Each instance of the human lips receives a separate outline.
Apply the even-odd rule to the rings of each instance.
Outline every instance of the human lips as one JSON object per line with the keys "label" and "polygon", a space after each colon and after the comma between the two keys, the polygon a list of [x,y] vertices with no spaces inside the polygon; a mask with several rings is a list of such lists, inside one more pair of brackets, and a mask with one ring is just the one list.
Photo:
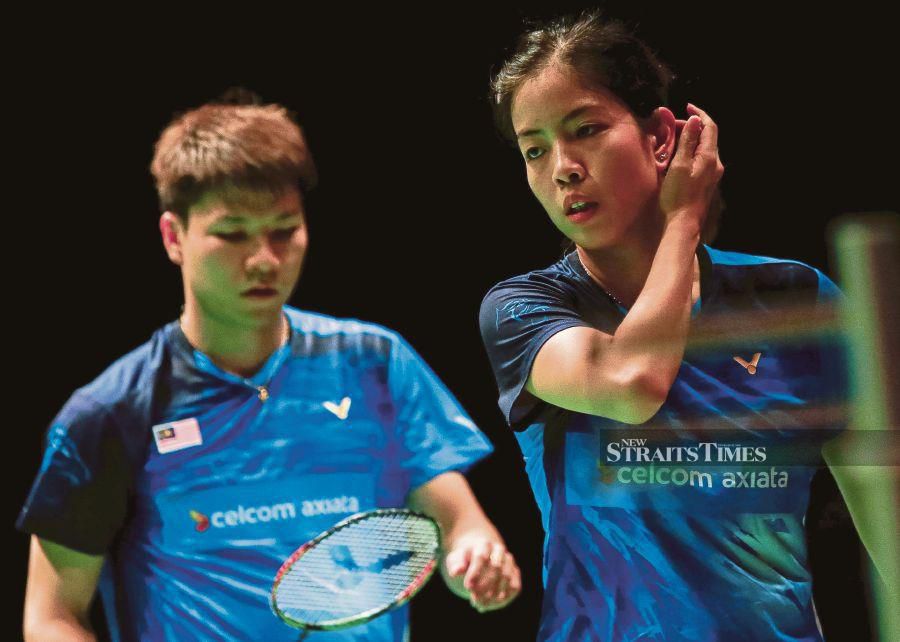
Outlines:
{"label": "human lips", "polygon": [[568,220],[578,223],[584,222],[593,217],[597,210],[597,202],[591,200],[587,197],[579,194],[572,194],[565,197],[563,205],[564,212]]}
{"label": "human lips", "polygon": [[276,296],[278,294],[278,290],[269,286],[255,286],[242,292],[242,296],[250,298],[267,298]]}

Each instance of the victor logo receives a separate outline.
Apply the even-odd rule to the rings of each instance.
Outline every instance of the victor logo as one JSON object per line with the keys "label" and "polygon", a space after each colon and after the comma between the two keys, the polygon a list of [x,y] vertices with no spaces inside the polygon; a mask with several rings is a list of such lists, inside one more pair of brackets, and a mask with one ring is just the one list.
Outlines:
{"label": "victor logo", "polygon": [[750,375],[754,375],[757,371],[761,353],[757,352],[753,356],[750,362],[745,360],[739,356],[734,356],[734,360],[747,370]]}
{"label": "victor logo", "polygon": [[343,420],[347,419],[352,400],[348,397],[344,397],[341,401],[339,405],[329,401],[322,402],[323,407],[340,419]]}

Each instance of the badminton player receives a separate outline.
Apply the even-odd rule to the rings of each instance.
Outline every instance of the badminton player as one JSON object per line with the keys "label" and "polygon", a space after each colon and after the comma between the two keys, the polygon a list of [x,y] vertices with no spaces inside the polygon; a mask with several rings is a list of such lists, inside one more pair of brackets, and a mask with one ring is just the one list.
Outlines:
{"label": "badminton player", "polygon": [[[151,168],[163,209],[159,225],[167,256],[182,270],[184,313],[71,396],[48,430],[44,458],[17,525],[32,536],[24,616],[24,631],[28,640],[92,640],[88,607],[99,589],[113,640],[294,640],[298,635],[269,611],[269,591],[277,568],[299,545],[352,513],[380,507],[410,506],[433,516],[442,527],[446,554],[442,569],[449,587],[482,611],[502,607],[516,596],[520,583],[518,568],[460,472],[492,451],[489,443],[426,364],[402,338],[381,326],[304,312],[285,305],[299,277],[308,242],[304,196],[316,183],[316,169],[301,131],[280,105],[207,104],[177,117],[159,136]],[[314,634],[316,640],[397,641],[407,639],[407,608],[400,608],[358,628]]]}
{"label": "badminton player", "polygon": [[[480,330],[499,386],[499,405],[519,441],[545,530],[544,565],[545,592],[539,641],[602,641],[822,640],[814,608],[803,526],[816,458],[775,461],[782,445],[800,452],[809,409],[841,405],[846,388],[838,348],[821,341],[781,344],[736,336],[716,349],[685,353],[692,323],[720,313],[739,318],[790,302],[814,306],[836,297],[835,285],[819,271],[799,262],[721,251],[701,243],[708,209],[723,171],[717,150],[717,126],[703,110],[689,105],[687,123],[680,123],[666,105],[671,73],[625,26],[587,14],[555,21],[527,32],[493,80],[492,91],[498,127],[520,153],[530,189],[555,225],[572,243],[572,249],[557,264],[500,282],[483,299]],[[824,422],[817,437],[840,428]],[[810,446],[821,457],[821,442]]]}

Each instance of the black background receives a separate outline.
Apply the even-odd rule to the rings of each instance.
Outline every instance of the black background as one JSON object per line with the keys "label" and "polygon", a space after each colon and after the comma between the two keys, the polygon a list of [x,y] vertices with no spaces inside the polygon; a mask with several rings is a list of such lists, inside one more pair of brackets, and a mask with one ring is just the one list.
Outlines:
{"label": "black background", "polygon": [[[7,213],[12,253],[7,275],[13,286],[9,408],[16,408],[9,446],[10,526],[38,467],[44,429],[69,394],[177,314],[182,299],[178,271],[166,261],[158,236],[156,200],[148,170],[154,140],[173,114],[214,98],[229,86],[242,85],[297,112],[320,170],[320,186],[308,199],[311,248],[293,304],[303,308],[382,323],[401,332],[431,364],[496,445],[496,455],[471,473],[471,483],[523,566],[525,588],[519,600],[506,611],[480,616],[434,581],[414,605],[413,638],[533,639],[539,614],[541,530],[517,447],[496,406],[495,385],[477,333],[477,310],[483,295],[499,279],[549,264],[560,255],[560,238],[528,191],[520,159],[495,136],[486,97],[488,80],[521,29],[523,18],[552,15],[525,9],[373,6],[365,9],[338,5],[288,14],[269,9],[219,14],[55,14],[50,22],[21,21],[27,36],[16,53],[5,133],[15,171],[7,175],[6,190],[18,211]],[[887,13],[860,2],[829,10],[818,4],[802,9],[777,4],[606,2],[607,15],[629,20],[679,75],[671,104],[680,117],[688,100],[706,109],[720,125],[726,208],[717,247],[803,260],[837,277],[828,259],[827,224],[845,212],[897,209],[896,53],[889,53]],[[858,543],[828,476],[817,478],[810,521],[818,610],[831,640],[860,640],[866,637]],[[27,561],[27,536],[14,534],[11,575],[20,606]],[[580,7],[572,3],[554,3],[553,14]]]}

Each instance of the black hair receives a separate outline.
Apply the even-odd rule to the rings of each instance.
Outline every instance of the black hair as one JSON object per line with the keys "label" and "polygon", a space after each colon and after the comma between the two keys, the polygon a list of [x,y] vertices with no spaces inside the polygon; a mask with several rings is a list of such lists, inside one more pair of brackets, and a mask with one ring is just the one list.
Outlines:
{"label": "black hair", "polygon": [[571,67],[588,87],[602,86],[614,93],[639,117],[648,117],[657,107],[667,105],[669,88],[675,76],[649,47],[636,37],[630,29],[618,21],[604,21],[597,10],[574,16],[565,16],[541,25],[534,25],[520,37],[514,51],[491,81],[491,102],[497,127],[503,137],[512,142],[516,141],[510,117],[513,97],[522,84],[556,61]]}

